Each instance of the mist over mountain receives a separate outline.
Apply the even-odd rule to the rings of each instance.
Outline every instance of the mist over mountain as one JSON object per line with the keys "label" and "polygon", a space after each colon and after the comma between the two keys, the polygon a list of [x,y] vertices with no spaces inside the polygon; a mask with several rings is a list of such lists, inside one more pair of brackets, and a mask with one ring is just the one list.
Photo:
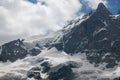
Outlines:
{"label": "mist over mountain", "polygon": [[0,46],[0,80],[119,80],[120,78],[120,34],[119,36],[120,30],[120,15],[119,13],[114,15],[109,11],[103,3],[99,3],[99,4],[96,10],[83,15],[83,16],[76,17],[78,18],[72,20],[63,28],[57,31],[47,35],[39,36],[34,36],[29,38],[23,39],[19,39],[11,41]]}

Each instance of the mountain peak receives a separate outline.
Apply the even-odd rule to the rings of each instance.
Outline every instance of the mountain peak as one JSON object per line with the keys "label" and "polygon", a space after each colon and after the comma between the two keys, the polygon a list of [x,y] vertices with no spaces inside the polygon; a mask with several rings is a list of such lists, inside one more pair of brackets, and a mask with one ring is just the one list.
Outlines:
{"label": "mountain peak", "polygon": [[97,8],[95,12],[92,17],[95,19],[96,18],[104,19],[108,18],[109,15],[112,15],[110,12],[103,3],[99,3]]}
{"label": "mountain peak", "polygon": [[104,7],[106,6],[102,3],[100,3],[99,2],[98,7]]}
{"label": "mountain peak", "polygon": [[103,3],[99,3],[97,8],[96,13],[98,13],[102,15],[102,14],[106,15],[110,15],[111,13],[110,12]]}

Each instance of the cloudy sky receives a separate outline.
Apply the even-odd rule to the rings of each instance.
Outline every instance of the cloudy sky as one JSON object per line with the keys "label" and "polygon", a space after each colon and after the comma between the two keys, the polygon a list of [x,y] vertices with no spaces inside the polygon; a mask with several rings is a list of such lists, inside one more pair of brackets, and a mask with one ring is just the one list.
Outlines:
{"label": "cloudy sky", "polygon": [[18,38],[24,38],[35,35],[42,35],[47,34],[51,32],[56,31],[62,28],[65,22],[69,20],[73,19],[78,16],[84,13],[88,12],[92,9],[95,10],[97,6],[100,2],[103,2],[109,9],[112,13],[116,13],[116,12],[120,6],[120,0],[0,0],[0,44],[2,44]]}

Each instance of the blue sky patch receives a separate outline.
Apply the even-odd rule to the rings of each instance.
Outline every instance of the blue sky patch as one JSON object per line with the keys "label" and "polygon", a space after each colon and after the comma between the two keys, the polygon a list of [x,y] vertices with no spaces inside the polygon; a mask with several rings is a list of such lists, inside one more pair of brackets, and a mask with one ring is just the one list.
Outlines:
{"label": "blue sky patch", "polygon": [[[111,13],[116,14],[120,8],[120,0],[108,0],[108,9],[109,9]],[[91,11],[92,10],[88,7],[87,6],[82,0],[80,1],[83,5],[82,6],[82,10],[78,11],[77,15],[78,15],[82,12],[83,13],[87,13]],[[37,0],[27,0],[35,4],[37,3]],[[46,5],[46,3],[44,2],[40,3],[43,5]]]}

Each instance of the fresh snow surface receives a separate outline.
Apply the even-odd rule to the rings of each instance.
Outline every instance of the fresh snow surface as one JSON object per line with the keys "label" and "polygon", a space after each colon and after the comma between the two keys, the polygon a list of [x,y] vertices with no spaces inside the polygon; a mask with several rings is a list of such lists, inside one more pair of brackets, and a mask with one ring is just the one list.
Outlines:
{"label": "fresh snow surface", "polygon": [[38,35],[26,38],[24,41],[25,46],[30,49],[34,48],[36,44],[39,44],[39,46],[43,46],[47,43],[51,44],[56,42],[53,41],[59,40],[58,41],[58,43],[61,37],[62,32],[63,34],[62,30],[58,30],[60,31],[53,32],[46,35]]}
{"label": "fresh snow surface", "polygon": [[80,24],[84,21],[88,19],[90,16],[86,16],[86,18],[83,14],[83,16],[78,17],[72,21],[72,24],[65,27],[64,29],[68,31],[69,31],[76,26]]}
{"label": "fresh snow surface", "polygon": [[118,19],[120,17],[119,13],[118,15],[111,15],[109,16],[113,18],[111,19]]}
{"label": "fresh snow surface", "polygon": [[[42,50],[42,51],[39,55],[35,56],[28,56],[25,58],[12,63],[8,61],[9,62],[3,63],[1,61],[0,66],[0,77],[1,77],[9,73],[15,74],[16,75],[24,77],[22,78],[26,77],[26,75],[27,71],[31,69],[32,67],[36,67],[36,66],[40,67],[41,62],[39,61],[48,61],[51,65],[52,63],[52,67],[54,67],[60,64],[61,64],[65,63],[69,61],[73,61],[77,63],[77,64],[81,66],[77,68],[72,69],[74,70],[72,71],[75,72],[77,76],[77,79],[75,80],[87,80],[87,77],[90,80],[94,80],[101,79],[101,80],[105,78],[110,78],[110,80],[111,80],[115,77],[118,77],[120,74],[120,67],[118,67],[111,69],[105,69],[105,65],[108,63],[103,63],[98,67],[94,67],[94,65],[89,63],[87,59],[86,61],[86,56],[83,52],[82,54],[80,53],[76,54],[72,56],[69,55],[64,52],[57,51],[56,48],[51,48],[53,49],[47,50],[48,49]],[[45,79],[48,75],[45,73],[41,73],[41,77]]]}
{"label": "fresh snow surface", "polygon": [[86,18],[83,14],[83,16],[78,17],[71,22],[73,23],[66,26],[66,27],[58,31],[50,33],[46,35],[38,35],[29,37],[24,40],[24,43],[26,47],[30,49],[34,48],[36,44],[40,44],[38,45],[43,46],[47,43],[54,44],[60,43],[63,36],[64,35],[70,32],[72,28],[73,28],[78,25],[82,22],[89,18],[89,16],[86,16]]}
{"label": "fresh snow surface", "polygon": [[102,22],[106,25],[104,26],[108,26],[108,25],[106,21]]}

